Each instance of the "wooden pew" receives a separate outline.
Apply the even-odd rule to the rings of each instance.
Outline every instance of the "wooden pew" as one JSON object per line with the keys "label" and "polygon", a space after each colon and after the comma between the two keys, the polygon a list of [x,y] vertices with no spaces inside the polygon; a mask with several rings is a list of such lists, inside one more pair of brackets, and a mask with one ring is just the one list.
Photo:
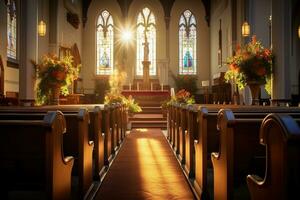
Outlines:
{"label": "wooden pew", "polygon": [[194,142],[196,135],[198,131],[197,115],[198,109],[197,111],[198,106],[196,105],[188,105],[187,108],[186,113],[187,111],[187,129],[185,132],[185,157],[186,163],[185,161],[184,169],[187,174],[189,178],[194,178],[195,172],[195,153]]}
{"label": "wooden pew", "polygon": [[180,143],[179,142],[179,138],[181,123],[181,119],[180,104],[175,104],[175,117],[174,130],[175,128],[174,133],[173,144],[173,148],[177,156],[178,153],[179,155],[179,147]]}
{"label": "wooden pew", "polygon": [[260,131],[260,143],[266,147],[266,167],[264,177],[264,179],[257,175],[248,175],[247,178],[248,187],[251,195],[251,199],[255,200],[272,199],[276,200],[293,199],[300,199],[299,189],[300,185],[300,129],[296,121],[291,116],[280,114],[269,114],[263,121]]}
{"label": "wooden pew", "polygon": [[[219,151],[211,154],[214,173],[214,199],[218,200],[235,199],[250,199],[248,191],[243,185],[245,185],[245,178],[247,174],[257,167],[255,165],[256,158],[258,158],[265,155],[265,150],[259,143],[259,130],[262,120],[263,119],[251,118],[236,119],[231,110],[225,109],[219,110],[218,119],[218,127],[220,131],[220,144]],[[234,189],[239,188],[238,192]]]}
{"label": "wooden pew", "polygon": [[180,121],[179,133],[178,139],[179,137],[179,152],[178,156],[180,161],[182,165],[185,165],[186,161],[186,136],[185,136],[188,129],[188,118],[189,114],[188,109],[188,107],[189,106],[181,104],[179,109],[180,115]]}
{"label": "wooden pew", "polygon": [[217,117],[218,111],[222,108],[230,108],[238,118],[264,118],[267,114],[272,112],[281,113],[289,113],[295,116],[300,112],[299,108],[272,107],[266,106],[265,107],[259,106],[246,106],[224,105],[204,105],[206,106],[199,105],[198,119],[199,129],[196,137],[195,138],[195,178],[193,185],[199,196],[209,198],[206,196],[214,196],[211,190],[209,195],[208,193],[209,188],[213,188],[210,180],[206,177],[212,175],[210,153],[218,151],[219,143],[219,137],[217,127]]}
{"label": "wooden pew", "polygon": [[[98,180],[103,174],[105,170],[105,165],[109,164],[107,155],[104,155],[104,153],[111,153],[106,150],[108,143],[104,141],[106,135],[106,139],[110,138],[109,129],[106,129],[105,121],[105,117],[110,114],[103,110],[109,109],[109,106],[104,106],[104,104],[81,104],[77,105],[67,105],[51,106],[29,107],[0,107],[0,113],[1,111],[18,110],[24,112],[45,112],[48,110],[61,110],[64,112],[72,112],[77,111],[81,108],[87,108],[89,112],[90,118],[89,134],[90,140],[94,140],[94,150],[93,155],[95,167],[94,168],[94,179]],[[109,121],[107,119],[107,124]],[[111,148],[111,146],[108,147]]]}
{"label": "wooden pew", "polygon": [[117,132],[116,115],[116,109],[117,105],[115,104],[114,104],[110,106],[110,122],[109,120],[111,135],[111,155],[114,156],[117,149],[118,148],[117,143]]}
{"label": "wooden pew", "polygon": [[172,143],[173,127],[174,126],[173,123],[174,122],[173,117],[173,107],[174,106],[170,105],[166,108],[168,109],[167,115],[168,127],[168,133],[167,138],[170,144]]}
{"label": "wooden pew", "polygon": [[[49,112],[43,116],[43,120],[0,120],[0,128],[1,132],[0,137],[0,166],[1,198],[7,199],[12,198],[32,199],[34,197],[38,199],[64,200],[71,199],[71,173],[74,161],[74,157],[64,157],[64,153],[62,148],[63,144],[63,138],[66,128],[66,123],[62,112]],[[39,189],[42,193],[33,193]],[[28,194],[24,190],[33,192]],[[24,192],[14,194],[19,191]]]}
{"label": "wooden pew", "polygon": [[[92,159],[94,143],[89,140],[88,127],[89,129],[89,115],[87,109],[81,109],[72,111],[69,107],[68,109],[64,110],[63,114],[66,120],[66,130],[68,134],[64,134],[64,150],[67,155],[71,155],[75,157],[74,168],[73,166],[72,174],[74,177],[78,177],[78,189],[79,197],[82,198],[89,193],[93,186],[92,176],[93,177],[92,171],[93,167],[93,159]],[[40,109],[36,108],[29,109],[20,107],[15,109],[5,110],[0,110],[0,119],[17,119],[28,120],[42,118],[49,108],[45,109],[45,108]],[[54,109],[58,107],[53,107]]]}
{"label": "wooden pew", "polygon": [[105,133],[104,144],[104,164],[108,166],[112,158],[112,136],[111,119],[111,110],[110,106],[106,105],[103,111],[103,117],[102,124],[103,132]]}

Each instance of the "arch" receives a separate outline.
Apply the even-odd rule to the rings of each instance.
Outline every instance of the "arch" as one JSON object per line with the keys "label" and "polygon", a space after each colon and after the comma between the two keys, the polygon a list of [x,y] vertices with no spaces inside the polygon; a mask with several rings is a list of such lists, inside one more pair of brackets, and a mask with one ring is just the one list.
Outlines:
{"label": "arch", "polygon": [[114,52],[114,25],[113,18],[109,11],[105,10],[104,9],[98,17],[96,28],[96,34],[97,40],[96,38],[97,51],[96,55],[97,59],[96,71],[96,75],[108,75],[112,74],[114,66]]}
{"label": "arch", "polygon": [[201,85],[201,80],[206,80],[210,79],[210,61],[211,63],[210,56],[210,27],[208,27],[205,16],[206,16],[205,7],[201,1],[193,0],[176,0],[172,6],[170,24],[170,42],[169,46],[171,58],[170,59],[170,70],[175,75],[179,73],[179,35],[178,26],[179,28],[178,21],[182,13],[187,9],[191,11],[195,17],[197,25],[197,36],[196,47],[197,53],[195,58],[197,63],[196,70],[196,74],[198,78],[198,87],[202,86]]}
{"label": "arch", "polygon": [[[82,48],[82,68],[82,72],[83,86],[86,91],[90,92],[94,92],[95,84],[95,79],[102,78],[97,76],[95,77],[97,66],[97,44],[96,40],[97,38],[96,29],[99,16],[104,9],[108,11],[113,17],[114,27],[119,27],[123,22],[123,16],[117,0],[92,0],[88,10],[87,16],[87,20],[84,29],[83,27]],[[119,54],[119,47],[115,45],[113,50],[114,54],[113,66],[116,67],[118,62],[120,62],[121,57]],[[117,31],[118,30],[114,29],[114,40],[116,40]]]}
{"label": "arch", "polygon": [[[132,29],[136,30],[135,27],[136,27],[138,15],[141,10],[146,7],[150,9],[154,15],[156,20],[156,59],[157,75],[160,75],[160,70],[159,70],[162,65],[160,63],[165,60],[166,60],[166,31],[164,10],[162,5],[159,0],[133,0],[128,10],[128,16],[127,20],[129,25],[133,27]],[[129,74],[129,78],[133,79],[136,75],[136,68],[137,52],[136,41],[129,47],[128,51],[133,53],[128,54],[128,66],[133,66],[129,69],[132,70]]]}
{"label": "arch", "polygon": [[196,75],[197,69],[197,62],[196,58],[197,52],[196,53],[197,35],[197,25],[196,20],[194,15],[191,11],[187,9],[181,15],[179,19],[179,70],[179,74],[184,75]]}
{"label": "arch", "polygon": [[139,75],[143,75],[143,68],[142,61],[149,60],[151,63],[149,68],[149,72],[150,76],[155,76],[156,74],[156,22],[155,17],[152,11],[147,7],[144,7],[139,13],[137,18],[136,29],[136,46],[137,50],[136,69],[136,75],[141,76]]}

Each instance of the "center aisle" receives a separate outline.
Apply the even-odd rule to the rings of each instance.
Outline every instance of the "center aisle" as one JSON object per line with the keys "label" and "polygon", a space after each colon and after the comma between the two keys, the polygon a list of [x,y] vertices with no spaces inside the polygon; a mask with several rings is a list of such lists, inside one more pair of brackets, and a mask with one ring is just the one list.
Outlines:
{"label": "center aisle", "polygon": [[168,143],[160,129],[146,129],[136,130],[134,129],[127,135],[123,145],[118,154],[97,193],[95,199],[100,200],[124,199],[132,200],[136,199],[140,200],[147,199],[174,199],[178,200],[182,199],[186,200],[194,198],[193,194],[177,161]]}

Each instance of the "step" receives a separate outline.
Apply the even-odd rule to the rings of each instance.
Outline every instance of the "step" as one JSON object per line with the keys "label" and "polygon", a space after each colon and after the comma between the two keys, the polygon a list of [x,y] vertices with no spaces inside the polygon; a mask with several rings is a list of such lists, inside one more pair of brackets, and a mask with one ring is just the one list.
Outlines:
{"label": "step", "polygon": [[167,128],[167,124],[166,122],[164,123],[151,123],[147,122],[149,123],[139,122],[132,122],[131,127],[132,128],[161,128],[165,129]]}
{"label": "step", "polygon": [[133,120],[140,121],[161,121],[159,120],[165,121],[166,119],[167,118],[162,116],[164,115],[160,114],[135,114],[131,117],[129,117],[129,121],[135,121]]}
{"label": "step", "polygon": [[151,113],[156,114],[154,113],[162,114],[162,110],[161,107],[142,107],[142,112],[141,113],[145,114],[149,113],[150,115]]}

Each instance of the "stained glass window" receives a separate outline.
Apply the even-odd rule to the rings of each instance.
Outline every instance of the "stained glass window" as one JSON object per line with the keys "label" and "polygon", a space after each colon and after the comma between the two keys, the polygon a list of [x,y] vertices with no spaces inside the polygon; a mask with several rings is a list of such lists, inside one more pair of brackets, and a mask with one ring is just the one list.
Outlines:
{"label": "stained glass window", "polygon": [[149,72],[150,76],[156,75],[156,32],[155,17],[154,15],[149,8],[145,7],[138,15],[137,20],[137,50],[136,71],[136,75],[143,75],[143,67],[142,62],[147,55],[145,57],[144,52],[145,38],[147,38],[148,47],[147,50],[146,54],[148,54],[148,59],[151,63],[150,62]]}
{"label": "stained glass window", "polygon": [[96,74],[99,75],[108,75],[112,74],[113,70],[113,54],[114,30],[113,19],[110,13],[106,10],[105,10],[99,15],[97,23],[97,65]]}
{"label": "stained glass window", "polygon": [[196,73],[196,68],[197,64],[196,59],[196,20],[194,16],[190,10],[187,10],[183,12],[184,13],[180,16],[179,25],[179,74],[186,75],[195,75]]}
{"label": "stained glass window", "polygon": [[13,0],[8,0],[7,5],[7,56],[8,58],[16,60],[17,58],[17,17],[16,2]]}

